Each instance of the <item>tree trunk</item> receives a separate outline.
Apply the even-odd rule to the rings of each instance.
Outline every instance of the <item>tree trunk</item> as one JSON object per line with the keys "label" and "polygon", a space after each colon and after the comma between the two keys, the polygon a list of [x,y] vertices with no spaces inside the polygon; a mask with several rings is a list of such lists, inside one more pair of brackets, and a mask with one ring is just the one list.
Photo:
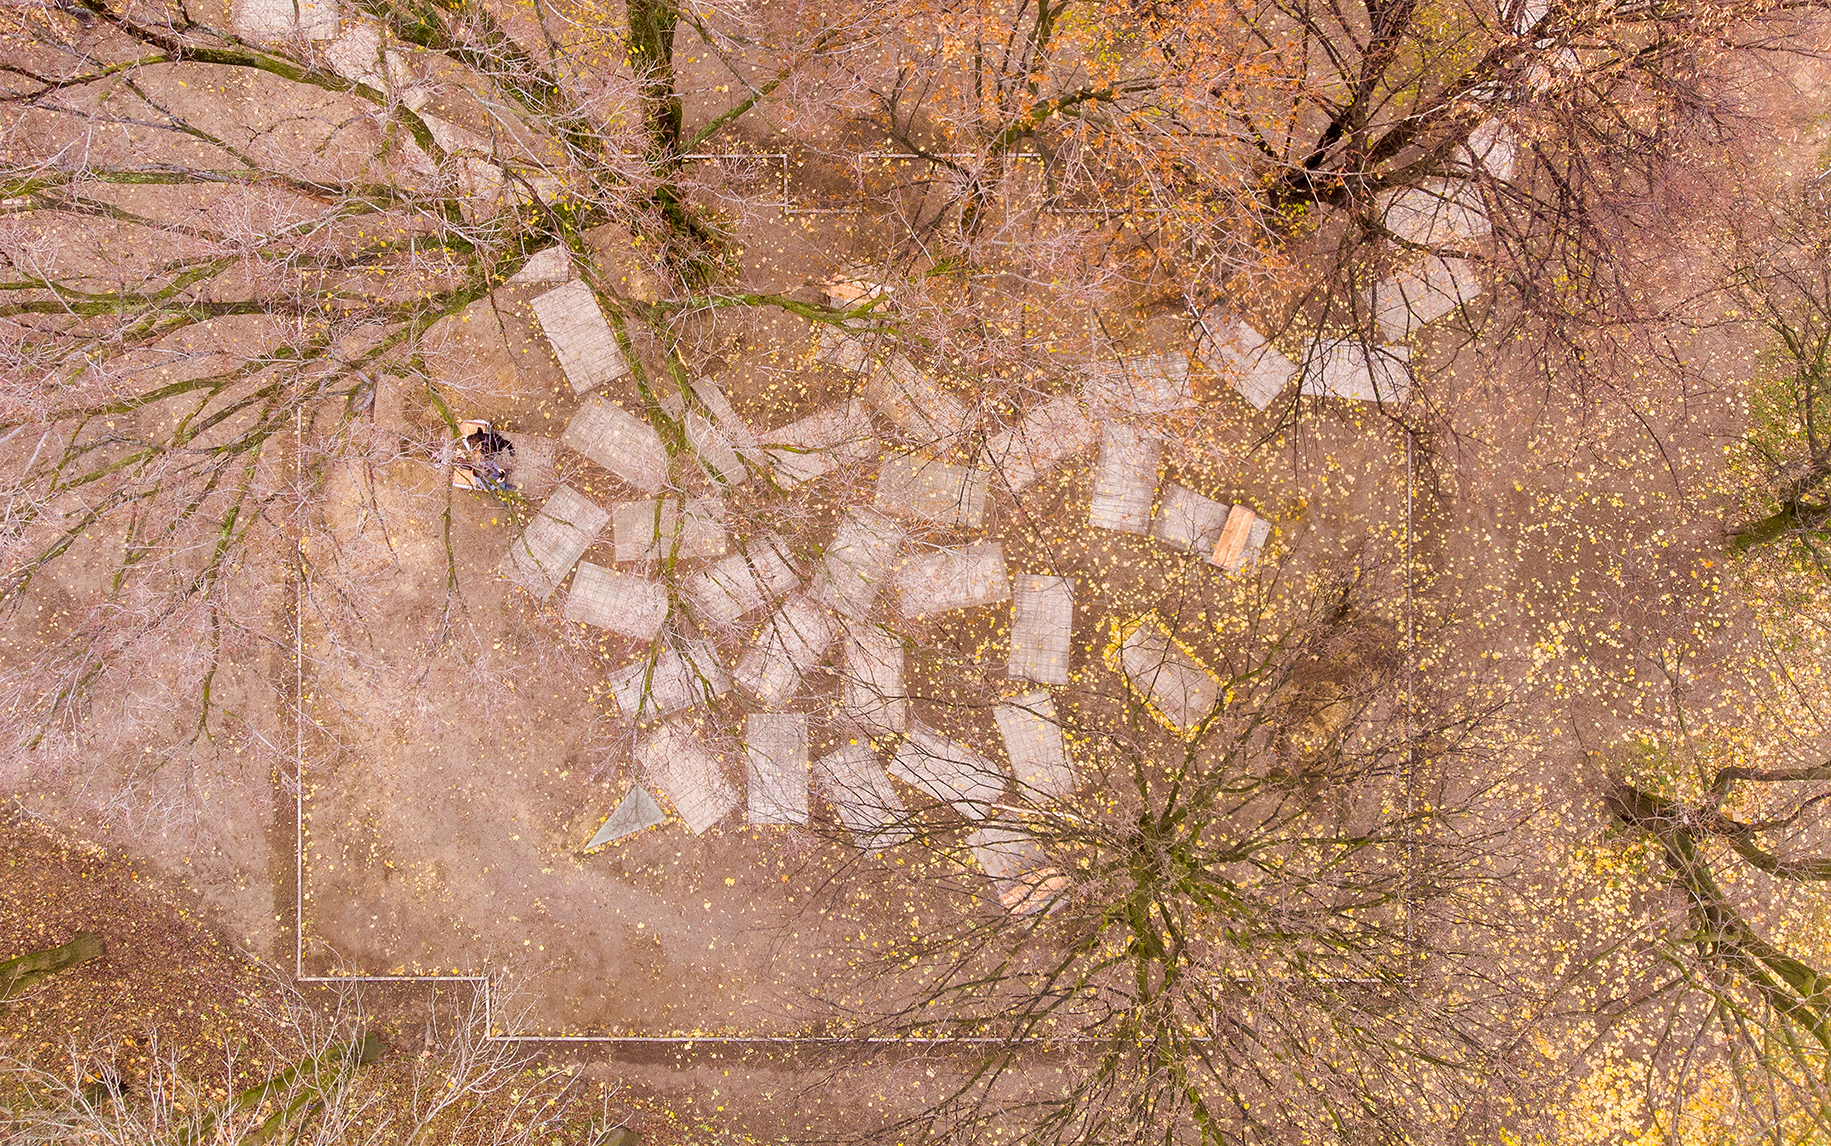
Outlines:
{"label": "tree trunk", "polygon": [[15,997],[48,975],[101,957],[106,951],[100,936],[82,930],[71,940],[63,945],[25,954],[0,963],[0,1001]]}
{"label": "tree trunk", "polygon": [[674,88],[673,43],[680,13],[676,0],[630,0],[628,7],[631,63],[638,77],[652,157],[672,162],[678,158],[682,121],[682,103]]}
{"label": "tree trunk", "polygon": [[1736,553],[1742,553],[1757,546],[1773,543],[1798,532],[1815,530],[1824,526],[1831,517],[1831,506],[1809,505],[1795,502],[1783,505],[1780,509],[1764,518],[1745,524],[1731,538],[1731,550]]}

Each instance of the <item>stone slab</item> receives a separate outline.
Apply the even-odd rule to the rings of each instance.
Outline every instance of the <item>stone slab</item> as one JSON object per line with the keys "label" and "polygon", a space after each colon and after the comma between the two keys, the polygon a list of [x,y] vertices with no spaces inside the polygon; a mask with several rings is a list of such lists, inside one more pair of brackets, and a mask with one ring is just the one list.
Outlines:
{"label": "stone slab", "polygon": [[504,574],[521,584],[537,597],[543,600],[550,596],[595,540],[609,519],[609,513],[570,487],[560,486],[543,504],[541,510],[511,545],[503,566]]}
{"label": "stone slab", "polygon": [[1074,581],[1066,576],[1017,574],[1013,590],[1013,614],[1007,672],[1009,677],[1033,680],[1047,684],[1066,685],[1069,679],[1074,603]]}
{"label": "stone slab", "polygon": [[887,515],[907,520],[923,521],[950,528],[976,529],[981,527],[985,518],[989,474],[984,471],[946,463],[922,454],[903,454],[886,457],[881,468],[873,506]]}
{"label": "stone slab", "polygon": [[1089,524],[1094,527],[1142,535],[1148,532],[1158,481],[1157,471],[1164,446],[1162,439],[1124,423],[1109,423],[1102,428],[1100,451],[1094,468],[1092,493],[1089,510]]}
{"label": "stone slab", "polygon": [[591,395],[585,398],[562,434],[561,442],[641,491],[651,493],[659,491],[667,483],[668,457],[660,438],[649,424],[600,395]]}
{"label": "stone slab", "polygon": [[1064,799],[1071,794],[1077,783],[1076,774],[1068,759],[1064,740],[1053,698],[1047,689],[1038,689],[997,705],[993,714],[1015,778],[1023,795],[1047,801]]}
{"label": "stone slab", "polygon": [[1001,543],[983,540],[963,547],[919,552],[907,558],[897,573],[898,608],[903,617],[912,619],[957,609],[996,604],[1010,599],[1011,590]]}
{"label": "stone slab", "polygon": [[808,818],[809,792],[808,725],[806,715],[798,713],[753,713],[747,716],[745,746],[749,768],[748,787],[748,822],[753,825],[786,824],[805,824]]}
{"label": "stone slab", "polygon": [[983,820],[994,812],[992,805],[1002,798],[1009,778],[996,764],[967,745],[912,721],[889,766],[890,774],[939,802],[948,804],[969,820]]}
{"label": "stone slab", "polygon": [[669,603],[665,587],[644,577],[623,573],[588,562],[580,562],[573,576],[564,612],[565,619],[594,626],[641,641],[651,640],[658,635],[668,613]]}
{"label": "stone slab", "polygon": [[534,298],[530,305],[566,376],[577,393],[583,393],[629,373],[628,363],[589,286],[579,280],[573,280]]}
{"label": "stone slab", "polygon": [[724,524],[725,504],[718,498],[688,498],[683,507],[678,496],[618,503],[611,508],[616,562],[665,560],[671,554],[679,558],[692,559],[721,556],[727,552],[728,540]]}

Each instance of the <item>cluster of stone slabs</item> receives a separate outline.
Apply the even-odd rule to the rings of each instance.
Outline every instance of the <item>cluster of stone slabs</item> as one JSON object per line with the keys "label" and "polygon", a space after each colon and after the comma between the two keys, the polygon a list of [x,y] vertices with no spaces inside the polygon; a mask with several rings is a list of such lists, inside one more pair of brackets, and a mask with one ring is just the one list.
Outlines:
{"label": "cluster of stone slabs", "polygon": [[[670,456],[653,427],[595,390],[629,370],[589,286],[572,279],[532,300],[534,313],[582,403],[560,440],[647,496],[605,508],[563,485],[551,495],[504,559],[503,572],[545,600],[571,575],[565,616],[653,645],[608,681],[617,706],[639,727],[635,764],[697,835],[744,806],[749,824],[805,824],[812,792],[827,799],[859,848],[876,850],[907,837],[908,810],[892,777],[976,825],[968,843],[1008,907],[1036,909],[1055,879],[1020,832],[999,816],[1013,787],[1028,802],[1063,799],[1076,785],[1049,688],[1066,685],[1074,627],[1074,582],[1068,577],[1008,573],[999,541],[914,545],[911,530],[930,526],[966,535],[982,527],[994,477],[1015,496],[1064,460],[1097,445],[1088,515],[1090,527],[1147,536],[1234,574],[1254,565],[1272,527],[1249,506],[1225,504],[1158,476],[1165,443],[1149,420],[1194,406],[1186,356],[1176,352],[1089,365],[1080,387],[1039,402],[987,438],[974,466],[944,460],[973,426],[973,412],[899,353],[877,362],[860,341],[823,329],[819,357],[866,379],[857,397],[761,433],[741,420],[712,379],[698,379],[666,412],[680,423],[695,459],[718,484],[741,485],[759,473],[784,490],[851,468],[878,467],[871,504],[850,506],[810,569],[800,568],[784,538],[767,532],[731,537],[719,496],[688,497],[669,489]],[[961,740],[923,725],[908,713],[901,635],[872,617],[887,594],[893,616],[909,623],[977,606],[1012,604],[1008,676],[1042,685],[997,706],[994,715],[1010,770]],[[1401,402],[1409,391],[1405,348],[1350,341],[1314,345],[1301,367],[1235,315],[1203,315],[1198,351],[1261,410],[1295,379],[1309,395]],[[1152,613],[1118,622],[1104,658],[1163,725],[1186,735],[1196,731],[1220,700],[1220,682]],[[1470,297],[1476,282],[1464,262],[1432,256],[1370,290],[1368,302],[1388,336],[1401,338]],[[1388,226],[1415,243],[1479,235],[1486,219],[1471,185],[1406,191],[1386,206]],[[744,719],[745,784],[741,795],[718,752],[681,717],[736,687],[761,709]],[[808,678],[830,664],[840,679],[842,716],[865,735],[810,761],[808,714],[791,710]],[[665,821],[660,803],[637,783],[585,846],[593,849]],[[732,632],[769,610],[732,667],[709,640],[663,638],[670,611],[684,605],[705,630]],[[617,564],[694,564],[672,599],[662,581],[581,560],[609,525]],[[1511,165],[1511,140],[1489,131],[1479,162]],[[887,760],[873,745],[895,742]]]}
{"label": "cluster of stone slabs", "polygon": [[[1174,353],[1091,366],[1079,390],[1048,399],[987,440],[987,469],[942,460],[943,448],[968,436],[970,411],[899,354],[877,365],[854,339],[825,335],[821,357],[867,376],[858,396],[773,430],[756,432],[739,418],[711,379],[694,380],[691,400],[672,408],[699,463],[720,482],[738,485],[763,472],[778,487],[792,488],[846,467],[877,466],[871,504],[848,507],[811,568],[803,569],[776,534],[728,535],[722,500],[669,492],[669,456],[652,426],[593,390],[627,370],[589,288],[573,280],[533,300],[535,314],[582,401],[560,441],[647,496],[604,508],[570,487],[558,487],[509,550],[502,570],[537,596],[549,599],[571,575],[564,615],[652,645],[650,652],[609,677],[614,703],[640,727],[634,763],[697,835],[744,806],[750,824],[805,824],[812,792],[824,796],[859,847],[874,851],[906,837],[909,812],[892,777],[976,825],[969,843],[1007,905],[1034,906],[1051,879],[1032,846],[998,817],[1013,786],[1028,801],[1063,799],[1076,784],[1049,687],[1067,685],[1074,626],[1074,580],[1062,576],[1008,573],[999,541],[914,545],[912,531],[932,526],[967,536],[983,526],[994,474],[1015,494],[1072,455],[1097,445],[1089,525],[1150,537],[1232,573],[1253,565],[1272,528],[1249,507],[1227,505],[1157,476],[1165,440],[1135,419],[1185,410],[1194,403],[1186,356]],[[984,605],[1012,604],[1008,676],[1042,685],[995,707],[994,716],[1010,770],[962,740],[913,719],[905,695],[903,638],[873,616],[886,596],[893,618],[912,622]],[[1124,634],[1112,663],[1166,725],[1187,731],[1212,710],[1219,692],[1212,675],[1146,617]],[[736,687],[761,709],[744,720],[745,781],[741,795],[717,751],[681,717]],[[866,735],[810,761],[808,716],[791,710],[807,679],[830,663],[838,671],[843,718]],[[648,789],[636,784],[586,845],[588,850],[661,823],[665,812]],[[705,631],[732,633],[768,610],[732,666],[709,640],[663,638],[670,609],[684,606]],[[618,564],[692,563],[673,601],[661,580],[581,560],[608,526]],[[873,745],[893,739],[897,747],[885,760]],[[886,451],[880,421],[899,444]]]}

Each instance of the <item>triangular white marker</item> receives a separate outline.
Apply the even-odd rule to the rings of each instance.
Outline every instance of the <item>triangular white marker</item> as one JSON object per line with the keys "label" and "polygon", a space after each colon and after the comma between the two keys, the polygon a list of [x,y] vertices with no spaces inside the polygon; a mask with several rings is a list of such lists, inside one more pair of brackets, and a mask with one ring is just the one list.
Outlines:
{"label": "triangular white marker", "polygon": [[633,787],[585,847],[588,851],[662,823],[666,817],[653,798],[640,786]]}

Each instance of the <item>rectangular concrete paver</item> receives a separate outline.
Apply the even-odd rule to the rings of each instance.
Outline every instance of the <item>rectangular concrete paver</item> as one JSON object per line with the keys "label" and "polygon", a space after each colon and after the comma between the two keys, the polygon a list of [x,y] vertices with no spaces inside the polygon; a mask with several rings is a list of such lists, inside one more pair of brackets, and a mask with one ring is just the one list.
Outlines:
{"label": "rectangular concrete paver", "polygon": [[692,706],[704,706],[711,698],[729,691],[731,680],[712,646],[701,641],[690,641],[679,646],[663,648],[651,657],[644,657],[609,675],[607,682],[621,710],[633,720],[669,715]]}
{"label": "rectangular concrete paver", "polygon": [[1217,310],[1201,316],[1201,333],[1196,342],[1196,352],[1209,368],[1226,379],[1255,410],[1263,410],[1295,379],[1298,367],[1245,321]]}
{"label": "rectangular concrete paver", "polygon": [[1410,379],[1407,366],[1410,352],[1407,347],[1386,345],[1369,346],[1357,340],[1347,339],[1317,345],[1303,377],[1301,391],[1304,395],[1400,404],[1408,400]]}
{"label": "rectangular concrete paver", "polygon": [[1099,439],[1099,423],[1082,405],[1079,395],[1068,391],[1050,398],[1026,410],[1016,424],[988,435],[986,449],[988,463],[1013,493],[1020,493],[1065,459],[1092,446]]}
{"label": "rectangular concrete paver", "polygon": [[966,841],[970,852],[997,889],[1001,905],[1012,911],[1028,914],[1043,910],[1066,888],[1066,882],[1054,868],[1045,864],[1041,847],[1029,833],[1009,825],[988,825],[969,834]]}
{"label": "rectangular concrete paver", "polygon": [[1007,752],[1015,778],[1024,794],[1034,799],[1059,800],[1069,795],[1075,787],[1076,775],[1067,757],[1065,744],[1052,696],[1047,689],[1036,689],[994,707],[994,718]]}
{"label": "rectangular concrete paver", "polygon": [[296,32],[311,40],[333,40],[339,33],[339,12],[335,0],[298,0],[295,11],[295,0],[233,0],[231,7],[231,27],[238,37],[255,42],[273,42],[291,40]]}
{"label": "rectangular concrete paver", "polygon": [[1115,652],[1108,655],[1108,665],[1118,671],[1146,702],[1153,715],[1175,731],[1188,734],[1213,710],[1220,697],[1220,683],[1168,634],[1153,614],[1131,624]]}
{"label": "rectangular concrete paver", "polygon": [[561,442],[643,492],[655,493],[666,484],[668,464],[666,450],[652,427],[601,395],[586,396],[561,437]]}
{"label": "rectangular concrete paver", "polygon": [[1001,543],[993,541],[983,541],[957,548],[918,552],[905,560],[897,575],[898,607],[904,617],[913,618],[969,607],[995,604],[1010,599],[1011,591]]}
{"label": "rectangular concrete paver", "polygon": [[639,738],[636,753],[637,761],[644,773],[666,796],[694,834],[702,835],[737,808],[739,797],[725,773],[725,764],[713,750],[689,730],[665,721]]}
{"label": "rectangular concrete paver", "polygon": [[1224,530],[1232,507],[1174,483],[1169,483],[1164,486],[1162,502],[1151,522],[1151,535],[1176,549],[1205,556],[1212,553]]}
{"label": "rectangular concrete paver", "polygon": [[684,421],[689,444],[713,474],[733,486],[748,483],[751,471],[744,459],[761,461],[762,453],[754,434],[735,412],[714,379],[701,377],[691,383],[693,394],[708,412],[703,414],[697,409],[685,411]]}
{"label": "rectangular concrete paver", "polygon": [[907,728],[908,704],[905,677],[905,649],[901,639],[865,622],[853,621],[847,627],[843,639],[842,704],[845,712],[866,729],[901,732]]}
{"label": "rectangular concrete paver", "polygon": [[842,517],[816,568],[808,595],[844,615],[862,617],[874,606],[884,585],[892,578],[898,554],[905,540],[905,532],[896,522],[872,509],[853,507]]}
{"label": "rectangular concrete paver", "polygon": [[1443,257],[1431,254],[1371,287],[1368,305],[1383,336],[1393,342],[1403,341],[1424,325],[1442,317],[1480,294],[1481,282],[1477,269],[1469,260]]}
{"label": "rectangular concrete paver", "polygon": [[581,562],[574,573],[564,612],[566,619],[587,624],[639,640],[651,640],[659,633],[668,612],[668,595],[663,586],[644,577],[623,573],[588,562]]}
{"label": "rectangular concrete paver", "polygon": [[1089,364],[1083,389],[1088,405],[1097,410],[1137,414],[1162,414],[1192,408],[1196,403],[1188,372],[1188,358],[1180,351]]}
{"label": "rectangular concrete paver", "polygon": [[1272,346],[1257,330],[1243,320],[1216,308],[1202,316],[1196,352],[1208,366],[1223,377],[1256,409],[1264,410],[1299,373],[1299,366]]}
{"label": "rectangular concrete paver", "polygon": [[805,824],[808,816],[809,770],[807,717],[799,713],[752,713],[747,717],[745,744],[749,769],[748,792],[748,822],[753,825],[774,824]]}
{"label": "rectangular concrete paver", "polygon": [[541,510],[511,546],[503,567],[504,573],[541,599],[549,597],[594,541],[609,519],[609,513],[570,487],[560,486],[543,504]]}
{"label": "rectangular concrete paver", "polygon": [[847,335],[827,324],[821,324],[817,334],[816,359],[851,372],[862,373],[871,369],[870,357],[864,343],[857,338]]}
{"label": "rectangular concrete paver", "polygon": [[628,364],[589,286],[579,280],[572,280],[533,299],[531,307],[566,376],[576,392],[581,394],[629,372]]}
{"label": "rectangular concrete paver", "polygon": [[1385,227],[1401,240],[1426,246],[1469,239],[1488,234],[1492,228],[1480,191],[1474,184],[1462,180],[1432,179],[1416,187],[1400,189],[1385,193],[1377,201]]}
{"label": "rectangular concrete paver", "polygon": [[960,399],[942,389],[935,381],[900,354],[894,354],[870,375],[862,393],[863,400],[908,437],[921,442],[952,443],[963,433],[968,417],[967,407]]}

